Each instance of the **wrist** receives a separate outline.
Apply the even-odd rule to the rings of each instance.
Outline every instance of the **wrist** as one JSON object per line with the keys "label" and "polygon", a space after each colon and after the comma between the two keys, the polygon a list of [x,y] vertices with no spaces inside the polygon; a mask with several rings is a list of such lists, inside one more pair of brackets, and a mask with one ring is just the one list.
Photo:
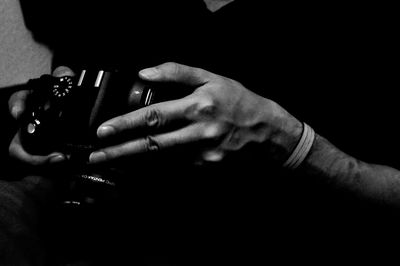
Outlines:
{"label": "wrist", "polygon": [[315,132],[310,126],[303,122],[303,126],[302,133],[301,137],[293,151],[291,153],[287,160],[283,163],[283,167],[289,169],[293,170],[295,169],[302,164],[305,159],[310,151],[315,139]]}
{"label": "wrist", "polygon": [[265,116],[266,135],[265,139],[266,139],[267,150],[269,151],[269,155],[272,160],[278,164],[282,165],[289,157],[292,154],[300,140],[303,132],[303,123],[301,122],[276,103],[269,100],[269,103],[267,103],[268,108],[265,109],[264,118]]}

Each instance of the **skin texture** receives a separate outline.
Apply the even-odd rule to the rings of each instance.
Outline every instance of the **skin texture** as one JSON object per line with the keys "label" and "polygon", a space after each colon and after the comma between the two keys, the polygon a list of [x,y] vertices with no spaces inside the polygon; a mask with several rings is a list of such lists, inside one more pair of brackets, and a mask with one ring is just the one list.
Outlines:
{"label": "skin texture", "polygon": [[329,183],[333,186],[338,188],[348,190],[361,197],[370,199],[376,202],[396,206],[400,205],[400,173],[397,169],[387,166],[368,163],[362,161],[349,155],[338,149],[326,139],[320,136],[317,136],[312,149],[308,157],[300,169],[310,176],[314,176],[320,178]]}
{"label": "skin texture", "polygon": [[[141,78],[154,82],[175,82],[182,83],[194,89],[193,93],[186,97],[175,101],[168,101],[152,105],[113,119],[102,124],[98,130],[98,137],[104,139],[129,131],[133,132],[144,129],[148,134],[121,144],[104,149],[94,153],[90,156],[90,162],[97,163],[113,160],[146,152],[193,143],[202,143],[197,156],[197,163],[222,161],[226,155],[242,150],[252,143],[267,145],[274,151],[268,155],[276,160],[286,156],[300,134],[300,123],[274,102],[259,96],[246,89],[238,82],[209,72],[201,69],[173,63],[167,63],[156,67],[143,70],[139,73]],[[173,127],[171,131],[164,132],[163,128],[169,126]],[[178,128],[172,124],[179,124]]]}
{"label": "skin texture", "polygon": [[[166,63],[161,65],[140,71],[139,77],[150,82],[177,82],[190,88],[193,92],[184,98],[155,104],[112,119],[103,123],[98,129],[97,134],[100,140],[108,141],[128,134],[132,138],[94,152],[90,156],[90,164],[98,164],[128,158],[136,155],[166,150],[176,147],[194,147],[195,158],[192,163],[198,164],[222,162],[228,156],[239,156],[243,150],[251,146],[264,155],[266,159],[281,165],[290,155],[301,136],[302,124],[277,103],[253,93],[238,82],[198,68],[172,63]],[[375,201],[396,206],[400,205],[400,172],[396,169],[383,165],[369,164],[347,154],[337,148],[322,136],[317,135],[307,158],[296,171],[302,172],[311,178],[315,177],[336,187]],[[21,145],[17,134],[10,145],[10,155],[28,164],[41,165],[56,163],[65,159],[61,154],[53,153],[47,156],[39,156],[27,154]],[[26,93],[20,92],[11,97],[9,104],[11,114],[17,105],[23,113]],[[54,75],[72,74],[72,71],[64,67],[55,71]],[[132,134],[132,132],[144,132],[141,134]]]}

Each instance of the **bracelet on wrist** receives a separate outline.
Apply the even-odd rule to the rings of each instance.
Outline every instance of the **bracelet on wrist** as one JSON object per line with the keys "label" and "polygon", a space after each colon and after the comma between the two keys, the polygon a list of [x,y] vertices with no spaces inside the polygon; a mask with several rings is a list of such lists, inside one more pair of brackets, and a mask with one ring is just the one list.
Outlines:
{"label": "bracelet on wrist", "polygon": [[293,170],[299,167],[306,157],[310,150],[314,141],[315,137],[315,133],[313,129],[308,125],[305,123],[303,123],[303,130],[302,135],[297,145],[288,159],[284,162],[283,167],[286,168]]}

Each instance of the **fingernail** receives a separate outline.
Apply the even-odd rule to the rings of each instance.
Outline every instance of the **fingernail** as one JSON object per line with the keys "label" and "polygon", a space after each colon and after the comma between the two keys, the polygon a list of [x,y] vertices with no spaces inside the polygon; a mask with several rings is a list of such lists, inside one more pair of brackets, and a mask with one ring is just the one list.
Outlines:
{"label": "fingernail", "polygon": [[89,158],[89,162],[92,163],[98,163],[106,160],[106,154],[103,152],[94,152],[90,154]]}
{"label": "fingernail", "polygon": [[17,106],[13,106],[11,112],[14,118],[18,118],[22,110],[20,106],[16,105]]}
{"label": "fingernail", "polygon": [[65,156],[61,155],[56,155],[52,157],[48,160],[52,163],[57,163],[61,162],[65,160]]}
{"label": "fingernail", "polygon": [[148,69],[144,69],[139,72],[139,75],[147,79],[155,78],[158,74],[159,71],[155,68],[146,68]]}
{"label": "fingernail", "polygon": [[111,135],[115,132],[114,128],[110,126],[102,126],[98,129],[97,133],[98,137],[105,137]]}

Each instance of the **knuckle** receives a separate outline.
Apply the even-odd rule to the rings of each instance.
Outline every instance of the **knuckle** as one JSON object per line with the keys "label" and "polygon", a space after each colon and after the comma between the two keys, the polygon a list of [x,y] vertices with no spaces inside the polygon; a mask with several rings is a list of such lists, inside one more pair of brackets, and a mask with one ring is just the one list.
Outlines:
{"label": "knuckle", "polygon": [[191,105],[187,108],[185,112],[188,119],[195,119],[214,118],[217,114],[217,106],[214,100],[209,96],[206,93],[200,92],[193,95],[192,96],[193,101]]}
{"label": "knuckle", "polygon": [[179,77],[181,70],[180,65],[174,62],[169,62],[165,63],[165,68],[167,71],[167,75],[174,78]]}
{"label": "knuckle", "polygon": [[169,67],[175,67],[173,66],[177,65],[177,63],[172,61],[168,61],[170,62],[166,62],[164,65],[164,66]]}
{"label": "knuckle", "polygon": [[215,91],[219,91],[223,89],[226,85],[227,84],[225,80],[223,79],[225,78],[219,77],[215,80],[216,81],[212,83],[212,90]]}
{"label": "knuckle", "polygon": [[175,62],[167,62],[164,64],[165,68],[170,69],[172,71],[176,71],[178,68],[178,64]]}
{"label": "knuckle", "polygon": [[212,84],[212,90],[218,92],[222,91],[223,93],[227,93],[227,89],[229,92],[229,89],[233,88],[242,87],[242,84],[239,82],[235,80],[225,77],[221,76],[217,76]]}
{"label": "knuckle", "polygon": [[196,110],[198,115],[204,117],[215,117],[217,111],[217,107],[214,100],[210,97],[204,97],[198,102],[197,106],[197,110]]}
{"label": "knuckle", "polygon": [[145,117],[144,117],[146,125],[149,127],[157,128],[161,126],[162,124],[162,117],[161,113],[159,109],[151,108],[153,109],[148,109],[146,113],[145,112]]}
{"label": "knuckle", "polygon": [[152,136],[146,136],[144,143],[145,149],[147,151],[156,151],[160,149],[160,146],[157,140]]}

